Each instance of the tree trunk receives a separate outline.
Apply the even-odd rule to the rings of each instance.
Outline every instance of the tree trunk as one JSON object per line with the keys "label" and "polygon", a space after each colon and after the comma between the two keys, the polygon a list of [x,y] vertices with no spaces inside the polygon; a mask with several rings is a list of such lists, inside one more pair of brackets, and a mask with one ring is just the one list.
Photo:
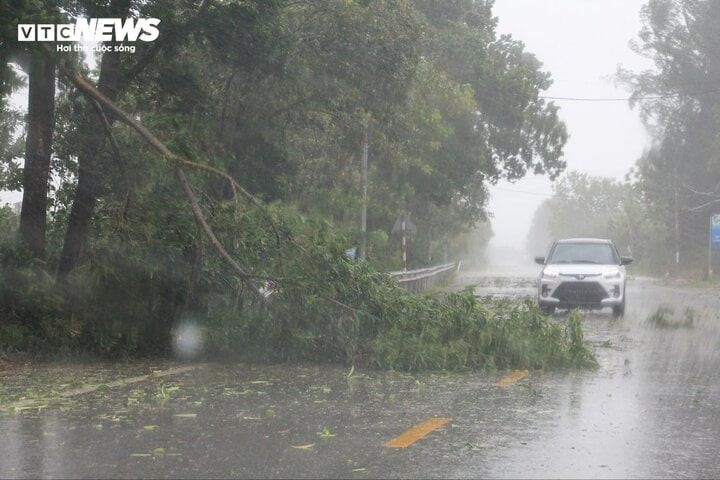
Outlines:
{"label": "tree trunk", "polygon": [[[107,154],[104,150],[108,141],[100,120],[91,106],[86,106],[80,129],[84,140],[78,151],[78,180],[58,269],[58,280],[62,282],[75,267],[81,258],[85,249],[91,226],[97,200],[102,193],[104,180],[101,173],[105,170]],[[116,100],[122,76],[118,56],[111,53],[105,53],[101,62],[101,72],[97,89],[112,101]],[[108,115],[108,121],[112,123],[114,119]]]}
{"label": "tree trunk", "polygon": [[[78,154],[78,183],[70,214],[68,226],[58,268],[57,280],[62,282],[75,267],[82,257],[88,239],[97,200],[103,193],[103,173],[107,171],[103,150],[108,141],[101,121],[91,107],[87,107],[80,129],[83,133],[84,142]],[[103,55],[97,89],[110,100],[114,102],[118,97],[120,92],[150,64],[162,48],[185,36],[198,25],[198,20],[208,9],[211,0],[203,0],[197,13],[184,28],[178,28],[175,32],[163,36],[154,43],[134,66],[123,69],[117,54],[107,53]],[[88,12],[91,16],[125,18],[131,13],[132,0],[111,0],[108,6],[103,3],[95,4]],[[107,120],[111,125],[114,121],[114,117],[108,113]]]}
{"label": "tree trunk", "polygon": [[35,257],[44,259],[46,247],[46,218],[48,187],[54,125],[55,95],[55,65],[50,59],[37,52],[31,52],[30,65],[28,74],[29,82],[27,132],[25,151],[25,162],[23,174],[23,196],[19,230],[21,242]]}

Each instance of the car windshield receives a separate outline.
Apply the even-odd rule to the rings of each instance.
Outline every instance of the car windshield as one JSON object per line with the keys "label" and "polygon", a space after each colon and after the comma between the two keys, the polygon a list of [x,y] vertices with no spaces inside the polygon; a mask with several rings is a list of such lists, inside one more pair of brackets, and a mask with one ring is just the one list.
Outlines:
{"label": "car windshield", "polygon": [[601,264],[618,264],[619,262],[615,253],[611,245],[604,243],[560,243],[555,246],[549,263],[578,263]]}

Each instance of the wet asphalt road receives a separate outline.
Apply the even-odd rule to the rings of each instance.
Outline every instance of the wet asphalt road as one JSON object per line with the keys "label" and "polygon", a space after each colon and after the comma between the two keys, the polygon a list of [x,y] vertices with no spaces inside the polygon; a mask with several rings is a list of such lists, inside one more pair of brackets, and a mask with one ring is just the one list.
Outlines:
{"label": "wet asphalt road", "polygon": [[[475,478],[480,477],[535,478],[637,478],[720,477],[720,296],[712,291],[665,285],[649,278],[629,281],[626,318],[613,319],[609,311],[585,313],[585,336],[601,365],[596,371],[534,372],[508,387],[495,386],[503,372],[411,375],[397,373],[353,372],[334,366],[255,366],[232,364],[198,364],[194,370],[96,390],[59,399],[57,393],[35,392],[36,402],[18,412],[0,412],[0,477],[269,478]],[[137,364],[85,367],[70,365],[34,366],[32,371],[20,368],[0,372],[5,407],[19,398],[23,375],[29,383],[42,376],[59,391],[100,378],[149,374],[149,365]],[[455,287],[471,283],[478,295],[522,296],[532,294],[535,271],[531,266],[525,269],[505,269],[503,275],[467,271],[458,277]],[[383,444],[423,420],[445,416],[452,420],[406,448],[387,448]],[[647,319],[661,306],[672,306],[675,311],[654,322]],[[152,367],[162,371],[177,366],[171,363]]]}

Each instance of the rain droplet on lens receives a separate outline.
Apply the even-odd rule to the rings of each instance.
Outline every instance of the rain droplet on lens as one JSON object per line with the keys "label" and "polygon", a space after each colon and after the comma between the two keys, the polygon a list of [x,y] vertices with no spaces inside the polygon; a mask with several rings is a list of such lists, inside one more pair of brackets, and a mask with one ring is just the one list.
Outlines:
{"label": "rain droplet on lens", "polygon": [[178,357],[184,359],[193,359],[197,357],[201,354],[204,347],[205,335],[205,329],[198,326],[193,322],[185,320],[173,329],[172,334],[172,345],[173,353]]}

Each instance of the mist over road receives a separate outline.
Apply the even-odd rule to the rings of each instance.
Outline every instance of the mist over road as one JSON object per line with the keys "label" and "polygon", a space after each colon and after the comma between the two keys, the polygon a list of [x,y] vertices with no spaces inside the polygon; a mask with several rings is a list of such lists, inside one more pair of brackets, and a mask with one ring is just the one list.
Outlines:
{"label": "mist over road", "polygon": [[[518,441],[497,452],[497,456],[480,468],[469,471],[464,467],[453,471],[452,476],[579,478],[678,477],[718,477],[720,470],[715,460],[720,436],[720,301],[716,291],[665,284],[657,279],[631,277],[628,282],[628,303],[625,318],[615,319],[609,310],[584,312],[585,338],[592,346],[600,365],[597,371],[590,373],[535,373],[528,382],[534,400],[526,410],[517,412]],[[508,261],[506,271],[496,271],[504,265],[493,265],[482,271],[465,272],[460,281],[473,283],[476,294],[483,296],[534,296],[536,279],[528,274],[529,264]],[[561,311],[554,315],[559,318],[567,313]]]}

